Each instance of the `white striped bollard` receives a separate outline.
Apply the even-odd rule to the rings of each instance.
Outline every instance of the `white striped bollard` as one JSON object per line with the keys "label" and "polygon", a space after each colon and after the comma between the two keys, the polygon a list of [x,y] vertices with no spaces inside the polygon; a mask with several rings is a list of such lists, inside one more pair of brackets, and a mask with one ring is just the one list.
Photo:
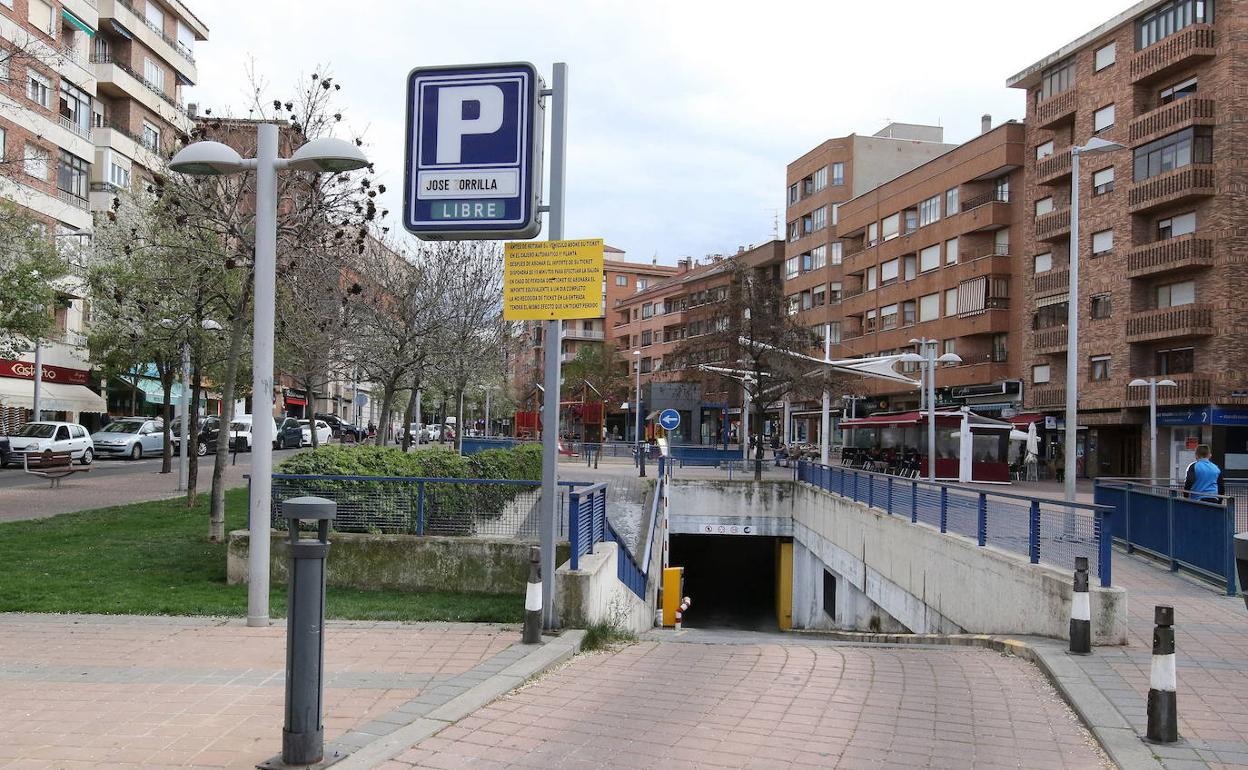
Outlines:
{"label": "white striped bollard", "polygon": [[682,623],[683,613],[691,606],[691,599],[687,596],[682,598],[682,601],[675,614],[675,623],[674,628],[678,630],[682,629]]}
{"label": "white striped bollard", "polygon": [[535,546],[530,548],[530,568],[525,601],[525,617],[522,641],[526,644],[537,644],[541,642],[542,619],[542,581],[540,561],[541,557],[540,548]]}
{"label": "white striped bollard", "polygon": [[1085,655],[1091,653],[1090,605],[1088,562],[1088,557],[1078,556],[1075,560],[1075,565],[1069,633],[1069,653]]}
{"label": "white striped bollard", "polygon": [[1151,742],[1170,743],[1178,740],[1177,716],[1177,682],[1173,623],[1174,619],[1174,607],[1158,604],[1155,608],[1155,628],[1153,638],[1153,651],[1150,678],[1150,688],[1147,699],[1147,737]]}

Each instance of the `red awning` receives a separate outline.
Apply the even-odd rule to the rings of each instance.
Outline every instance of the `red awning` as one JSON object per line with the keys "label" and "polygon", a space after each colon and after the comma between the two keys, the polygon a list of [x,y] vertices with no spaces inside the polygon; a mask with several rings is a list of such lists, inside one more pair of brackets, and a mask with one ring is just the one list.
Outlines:
{"label": "red awning", "polygon": [[306,399],[292,396],[285,396],[285,403],[289,406],[306,406],[307,402]]}
{"label": "red awning", "polygon": [[[927,412],[911,411],[898,413],[873,415],[868,417],[844,419],[839,423],[842,428],[918,425],[927,425]],[[1010,424],[972,413],[970,419],[972,430],[1006,430],[1010,428]],[[959,427],[962,423],[962,411],[937,411],[936,425],[947,427]]]}
{"label": "red awning", "polygon": [[1044,415],[1037,413],[1027,413],[1023,414],[1019,414],[1009,418],[1008,420],[1013,426],[1025,431],[1030,424],[1040,422],[1044,419]]}

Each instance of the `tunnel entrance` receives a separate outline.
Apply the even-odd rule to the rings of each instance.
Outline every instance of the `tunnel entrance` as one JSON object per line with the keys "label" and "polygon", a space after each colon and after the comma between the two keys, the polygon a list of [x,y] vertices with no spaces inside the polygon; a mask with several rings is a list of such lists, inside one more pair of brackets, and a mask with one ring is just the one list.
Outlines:
{"label": "tunnel entrance", "polygon": [[777,617],[777,555],[779,538],[768,536],[751,536],[672,534],[670,540],[670,565],[684,567],[685,595],[692,598],[692,607],[684,616],[684,626],[698,628],[726,628],[760,631],[775,631],[779,629]]}

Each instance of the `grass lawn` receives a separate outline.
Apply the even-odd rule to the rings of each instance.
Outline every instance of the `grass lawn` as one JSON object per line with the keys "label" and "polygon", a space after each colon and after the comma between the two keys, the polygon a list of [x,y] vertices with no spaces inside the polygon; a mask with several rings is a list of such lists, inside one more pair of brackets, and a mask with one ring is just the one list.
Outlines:
{"label": "grass lawn", "polygon": [[[201,505],[188,511],[181,500],[160,501],[60,515],[49,519],[0,523],[0,611],[79,613],[246,616],[247,585],[226,585],[226,545],[207,542],[207,495],[201,495]],[[327,595],[327,615],[332,618],[366,620],[520,622],[523,616],[523,597],[509,595],[382,592],[329,587]],[[238,489],[227,492],[227,531],[246,527],[247,490]],[[271,615],[285,617],[286,586],[274,585],[271,595]]]}

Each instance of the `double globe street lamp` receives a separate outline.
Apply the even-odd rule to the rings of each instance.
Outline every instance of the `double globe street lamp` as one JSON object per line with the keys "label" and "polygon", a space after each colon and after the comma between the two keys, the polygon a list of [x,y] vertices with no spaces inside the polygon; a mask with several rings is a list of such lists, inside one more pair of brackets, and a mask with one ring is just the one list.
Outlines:
{"label": "double globe street lamp", "polygon": [[917,364],[921,368],[926,389],[928,456],[927,469],[928,480],[934,482],[936,478],[935,464],[936,458],[935,444],[936,422],[935,371],[938,364],[962,364],[961,357],[953,353],[946,353],[936,357],[936,350],[939,340],[923,338],[921,339],[911,339],[910,343],[919,348],[923,353],[906,353],[899,358],[900,362]]}
{"label": "double globe street lamp", "polygon": [[1150,456],[1150,475],[1152,484],[1156,486],[1158,477],[1157,470],[1157,387],[1177,387],[1177,383],[1173,380],[1167,379],[1157,380],[1154,376],[1147,379],[1137,378],[1128,383],[1130,387],[1145,387],[1149,388]]}
{"label": "double globe street lamp", "polygon": [[[253,349],[253,416],[265,409],[272,415],[277,223],[277,173],[284,170],[317,173],[340,173],[363,169],[371,164],[358,147],[344,140],[332,138],[315,139],[303,145],[288,159],[278,156],[279,131],[276,123],[266,122],[257,124],[257,150],[255,159],[245,159],[234,149],[220,142],[208,141],[197,142],[182,149],[170,160],[170,170],[194,176],[216,176],[256,172]],[[268,626],[270,521],[273,421],[253,418],[252,475],[249,500],[249,555],[248,626]]]}

